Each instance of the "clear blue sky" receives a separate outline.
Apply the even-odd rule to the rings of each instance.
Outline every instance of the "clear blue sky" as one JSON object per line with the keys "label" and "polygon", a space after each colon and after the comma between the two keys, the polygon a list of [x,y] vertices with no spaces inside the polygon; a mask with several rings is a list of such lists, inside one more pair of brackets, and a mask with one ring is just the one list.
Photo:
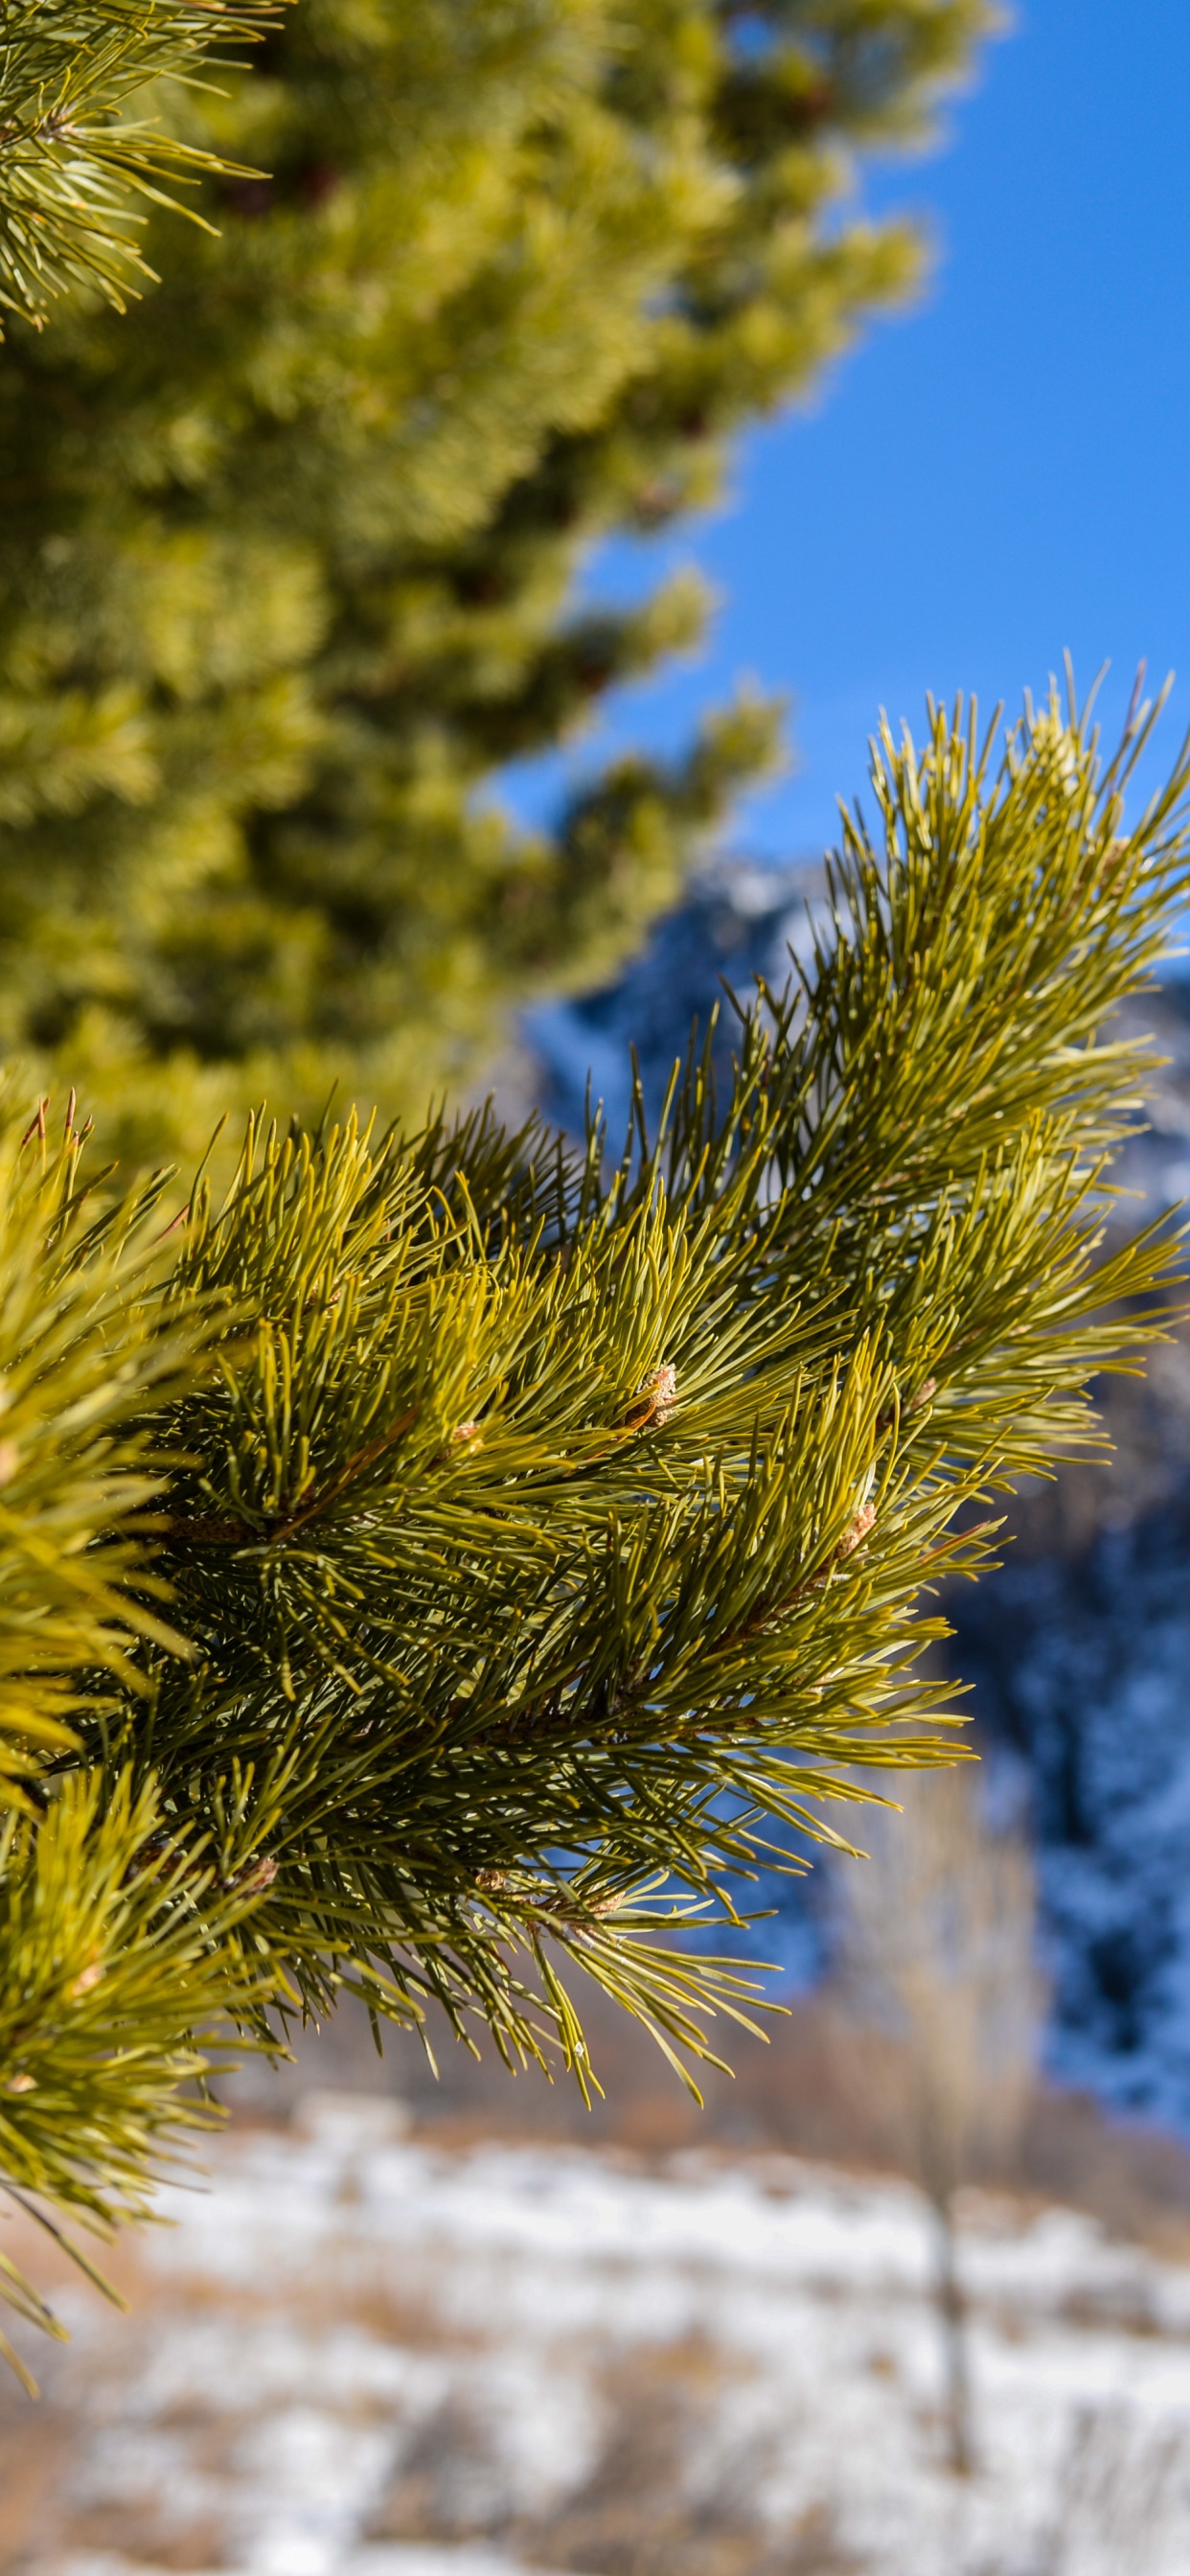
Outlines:
{"label": "clear blue sky", "polygon": [[1082,685],[1110,658],[1105,714],[1117,715],[1141,655],[1155,677],[1179,669],[1168,747],[1190,712],[1190,0],[1019,0],[1013,30],[986,53],[977,88],[950,107],[944,151],[870,174],[869,202],[925,209],[938,247],[934,281],[917,310],[875,327],[804,412],[750,437],[739,457],[730,505],[708,522],[648,547],[616,546],[596,569],[596,589],[631,588],[669,562],[697,562],[723,596],[709,650],[700,662],[613,701],[581,764],[624,740],[675,746],[704,706],[745,674],[791,693],[798,772],[742,817],[740,839],[757,854],[800,856],[834,838],[834,797],[862,786],[867,735],[880,706],[917,722],[925,692],[975,688],[986,707],[1042,687],[1069,647]]}

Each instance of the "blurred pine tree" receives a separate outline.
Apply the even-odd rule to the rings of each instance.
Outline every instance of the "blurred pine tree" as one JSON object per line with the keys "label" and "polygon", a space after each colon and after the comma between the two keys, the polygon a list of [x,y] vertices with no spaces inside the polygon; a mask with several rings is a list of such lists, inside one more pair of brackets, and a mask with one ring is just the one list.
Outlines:
{"label": "blurred pine tree", "polygon": [[511,757],[554,745],[609,686],[697,634],[703,605],[688,582],[668,586],[633,613],[581,615],[567,605],[582,552],[609,529],[654,527],[713,494],[732,430],[806,386],[872,311],[909,291],[923,256],[913,225],[866,223],[847,197],[856,152],[920,136],[938,91],[962,72],[991,13],[981,0],[629,0],[300,0],[219,94],[173,91],[175,137],[273,173],[207,179],[194,199],[220,236],[155,218],[145,248],[166,280],[126,317],[75,303],[44,337],[14,325],[0,380],[0,1048],[107,1105],[106,1139],[129,1157],[202,1148],[218,1108],[261,1096],[310,1113],[328,1096],[402,1108],[468,1073],[512,1003],[605,977],[678,893],[691,855],[774,743],[775,711],[747,704],[714,717],[684,759],[617,762],[548,834],[523,832],[475,793]]}

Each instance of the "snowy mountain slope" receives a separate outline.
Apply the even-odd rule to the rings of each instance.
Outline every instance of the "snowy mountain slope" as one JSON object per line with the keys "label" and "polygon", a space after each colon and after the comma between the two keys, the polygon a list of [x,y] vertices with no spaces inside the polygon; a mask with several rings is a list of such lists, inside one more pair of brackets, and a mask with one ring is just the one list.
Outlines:
{"label": "snowy mountain slope", "polygon": [[1190,1522],[1190,1494],[1184,1489],[1167,1506],[1124,1529],[1106,1531],[1074,1562],[1051,1558],[1005,1567],[983,1601],[960,1605],[955,1664],[974,1685],[975,1705],[985,1724],[1023,1753],[1029,1769],[1053,1995],[1050,2065],[1061,2081],[1091,2085],[1117,2103],[1190,2128]]}
{"label": "snowy mountain slope", "polygon": [[617,985],[579,1000],[537,1009],[526,1016],[525,1036],[537,1064],[537,1092],[550,1116],[577,1135],[583,1130],[588,1081],[594,1103],[603,1102],[613,1151],[627,1129],[631,1092],[630,1050],[636,1050],[646,1096],[654,1109],[662,1097],[675,1059],[684,1055],[694,1020],[704,1026],[716,1003],[722,1005],[716,1057],[725,1075],[730,1067],[734,1014],[724,1002],[724,985],[746,1000],[761,975],[783,988],[789,974],[789,947],[804,949],[821,906],[823,879],[821,866],[749,867],[736,862],[710,870],[695,884],[685,905],[666,920]]}

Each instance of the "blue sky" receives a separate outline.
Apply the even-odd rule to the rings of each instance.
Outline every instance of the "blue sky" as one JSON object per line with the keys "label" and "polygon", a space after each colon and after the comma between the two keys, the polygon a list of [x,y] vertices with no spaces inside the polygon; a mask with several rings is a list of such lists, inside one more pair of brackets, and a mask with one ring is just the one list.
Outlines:
{"label": "blue sky", "polygon": [[756,855],[803,856],[834,837],[835,797],[862,787],[868,734],[880,705],[917,723],[925,692],[975,688],[986,707],[1041,689],[1069,647],[1082,686],[1110,659],[1104,718],[1117,717],[1142,655],[1153,677],[1182,674],[1162,735],[1169,751],[1190,713],[1190,0],[1020,0],[1011,33],[987,51],[977,87],[950,107],[943,152],[869,173],[869,203],[913,205],[929,214],[938,260],[924,303],[870,333],[805,411],[751,436],[739,454],[730,504],[711,519],[650,547],[616,546],[594,570],[597,590],[634,588],[669,563],[698,563],[722,596],[709,648],[700,661],[617,698],[571,768],[627,740],[672,747],[741,674],[791,693],[797,771],[742,815],[738,839]]}

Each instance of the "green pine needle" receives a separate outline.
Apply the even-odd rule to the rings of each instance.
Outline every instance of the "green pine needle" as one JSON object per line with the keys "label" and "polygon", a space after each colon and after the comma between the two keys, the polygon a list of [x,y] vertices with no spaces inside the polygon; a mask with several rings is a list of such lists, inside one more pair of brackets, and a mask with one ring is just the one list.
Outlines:
{"label": "green pine needle", "polygon": [[174,206],[203,222],[170,193],[173,188],[219,172],[251,176],[242,166],[170,133],[157,116],[128,113],[152,82],[193,81],[220,61],[219,46],[257,41],[280,13],[269,0],[73,0],[8,0],[0,52],[0,307],[41,329],[53,301],[74,287],[90,288],[122,312],[139,279],[155,279],[138,246],[145,205]]}

